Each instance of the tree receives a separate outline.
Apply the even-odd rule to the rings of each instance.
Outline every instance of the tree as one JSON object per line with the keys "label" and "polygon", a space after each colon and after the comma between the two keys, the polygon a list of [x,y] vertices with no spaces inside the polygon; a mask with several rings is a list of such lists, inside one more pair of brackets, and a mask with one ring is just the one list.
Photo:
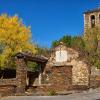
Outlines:
{"label": "tree", "polygon": [[37,48],[37,55],[42,55],[49,58],[50,56],[50,52],[49,48],[39,46],[38,44],[36,48]]}
{"label": "tree", "polygon": [[56,40],[52,42],[52,48],[55,47],[59,44],[59,41]]}
{"label": "tree", "polygon": [[65,43],[67,47],[71,47],[72,45],[72,40],[71,42],[72,38],[73,37],[69,36],[66,35],[62,37],[59,41]]}
{"label": "tree", "polygon": [[34,46],[31,42],[31,34],[30,27],[26,27],[22,22],[17,16],[8,16],[3,14],[3,15],[0,16],[0,67],[3,68],[7,67],[10,63],[12,55],[13,55],[19,52],[24,51],[30,51],[34,53],[36,52],[35,45]]}
{"label": "tree", "polygon": [[84,40],[81,38],[83,37],[75,36],[74,37],[65,35],[66,36],[64,36],[58,40],[52,42],[52,47],[55,47],[56,46],[61,42],[65,43],[67,47],[70,47],[76,49],[80,49],[80,50],[84,49],[85,45]]}
{"label": "tree", "polygon": [[85,44],[83,38],[79,36],[76,36],[72,37],[72,38],[71,42],[72,40],[71,45],[71,47],[77,50],[83,51],[85,47]]}
{"label": "tree", "polygon": [[71,41],[72,37],[70,36],[64,35],[66,36],[64,36],[58,40],[53,41],[52,43],[52,47],[55,47],[56,46],[61,42],[65,43],[67,47],[71,47]]}

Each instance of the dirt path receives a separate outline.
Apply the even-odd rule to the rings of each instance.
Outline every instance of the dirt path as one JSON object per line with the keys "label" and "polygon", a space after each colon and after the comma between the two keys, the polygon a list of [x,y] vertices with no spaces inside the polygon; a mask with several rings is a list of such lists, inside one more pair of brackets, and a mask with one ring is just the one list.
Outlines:
{"label": "dirt path", "polygon": [[0,99],[1,100],[100,100],[100,91],[93,91],[95,92],[90,92],[86,93],[88,92],[81,93],[77,93],[64,96],[13,96]]}

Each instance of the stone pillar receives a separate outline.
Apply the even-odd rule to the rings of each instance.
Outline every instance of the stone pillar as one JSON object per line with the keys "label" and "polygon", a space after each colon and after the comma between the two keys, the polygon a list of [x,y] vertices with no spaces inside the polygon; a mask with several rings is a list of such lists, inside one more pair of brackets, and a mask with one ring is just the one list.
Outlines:
{"label": "stone pillar", "polygon": [[40,65],[39,63],[39,85],[41,85],[42,75],[41,63]]}
{"label": "stone pillar", "polygon": [[23,58],[18,58],[20,59],[16,59],[16,73],[17,87],[17,91],[16,91],[18,94],[23,93],[25,93],[26,83],[27,85],[26,81],[27,75],[27,67],[25,62]]}
{"label": "stone pillar", "polygon": [[42,83],[43,72],[46,65],[46,63],[39,63],[39,85],[43,84]]}

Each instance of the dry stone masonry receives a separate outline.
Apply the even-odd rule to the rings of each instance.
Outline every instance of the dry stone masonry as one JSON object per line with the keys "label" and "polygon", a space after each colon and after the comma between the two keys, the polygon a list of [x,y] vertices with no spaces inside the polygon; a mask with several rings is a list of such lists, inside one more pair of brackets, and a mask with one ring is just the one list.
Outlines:
{"label": "dry stone masonry", "polygon": [[87,29],[94,28],[96,25],[96,27],[100,26],[100,6],[99,8],[91,9],[87,11],[84,12],[84,31],[85,33]]}
{"label": "dry stone masonry", "polygon": [[[88,65],[83,61],[81,61],[77,58],[79,57],[79,53],[76,51],[70,48],[68,48],[62,43],[59,44],[59,45],[52,50],[51,56],[47,64],[44,72],[44,77],[46,74],[47,78],[48,79],[44,79],[48,81],[45,82],[51,85],[49,86],[57,89],[55,90],[60,90],[64,91],[67,90],[72,89],[73,86],[81,85],[82,86],[87,86],[88,88],[89,82],[89,74]],[[61,58],[61,62],[60,60]]]}

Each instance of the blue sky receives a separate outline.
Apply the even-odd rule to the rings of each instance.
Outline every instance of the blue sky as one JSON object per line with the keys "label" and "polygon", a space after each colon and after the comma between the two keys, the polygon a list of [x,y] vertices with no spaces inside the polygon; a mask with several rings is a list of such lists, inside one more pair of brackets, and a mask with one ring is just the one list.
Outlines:
{"label": "blue sky", "polygon": [[83,31],[83,12],[89,9],[97,7],[99,4],[100,6],[100,0],[0,0],[0,14],[5,13],[6,13],[9,15],[13,15],[17,14],[19,17],[20,19],[21,17],[25,25],[30,26],[31,26],[32,36],[32,40],[36,43],[37,43],[41,46],[51,47],[50,46],[52,41],[58,39],[64,35],[73,35],[71,36],[77,35],[81,35]]}

